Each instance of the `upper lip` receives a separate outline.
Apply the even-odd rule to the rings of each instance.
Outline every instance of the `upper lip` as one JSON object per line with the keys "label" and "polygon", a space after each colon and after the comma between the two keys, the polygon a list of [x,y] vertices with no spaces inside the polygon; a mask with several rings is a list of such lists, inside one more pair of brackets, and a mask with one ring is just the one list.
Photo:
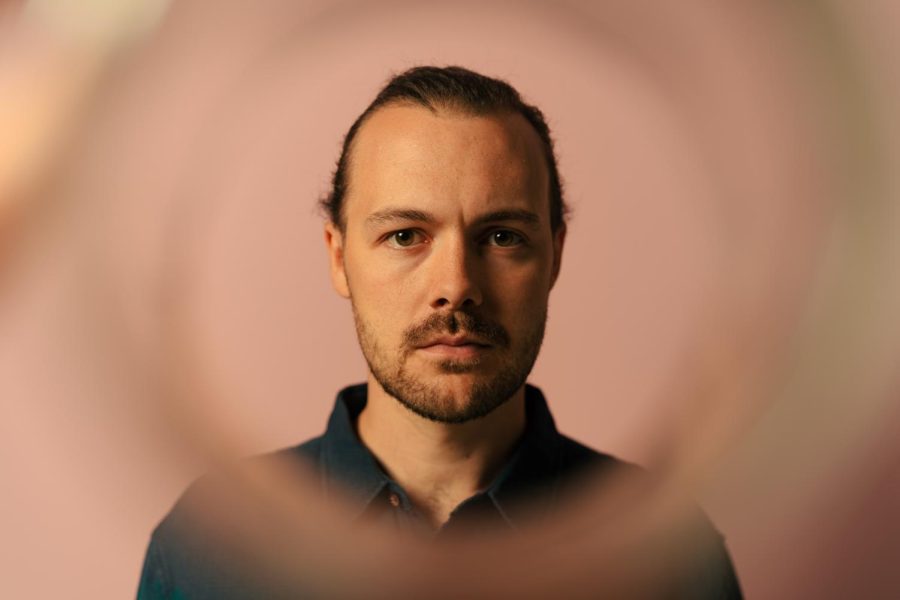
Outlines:
{"label": "upper lip", "polygon": [[418,347],[422,348],[435,345],[459,346],[469,344],[484,346],[489,346],[490,344],[478,338],[468,335],[444,335],[438,337],[432,338],[421,344]]}

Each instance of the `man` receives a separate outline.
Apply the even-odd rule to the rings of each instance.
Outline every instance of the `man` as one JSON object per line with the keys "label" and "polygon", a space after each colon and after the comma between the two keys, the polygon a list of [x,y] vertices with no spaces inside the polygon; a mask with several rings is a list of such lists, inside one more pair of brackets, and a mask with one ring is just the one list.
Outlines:
{"label": "man", "polygon": [[[549,294],[559,275],[566,233],[564,201],[550,134],[541,112],[523,101],[510,85],[461,68],[420,67],[394,77],[348,131],[334,177],[332,192],[323,203],[328,216],[325,233],[334,288],[351,302],[360,344],[369,368],[367,383],[340,391],[325,435],[278,454],[304,457],[321,476],[323,494],[342,493],[351,499],[353,519],[441,538],[478,529],[515,530],[560,508],[562,493],[577,484],[579,475],[628,468],[558,433],[540,390],[526,384],[544,335]],[[177,506],[153,534],[138,597],[238,597],[249,588],[220,584],[226,573],[197,539]],[[692,597],[740,597],[740,591],[723,547],[695,582]]]}

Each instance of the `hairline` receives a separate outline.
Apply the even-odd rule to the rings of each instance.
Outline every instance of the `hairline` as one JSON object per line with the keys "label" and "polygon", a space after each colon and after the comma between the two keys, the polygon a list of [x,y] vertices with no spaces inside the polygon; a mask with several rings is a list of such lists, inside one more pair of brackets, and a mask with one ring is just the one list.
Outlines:
{"label": "hairline", "polygon": [[351,176],[353,168],[355,146],[363,126],[377,113],[383,109],[395,107],[423,108],[438,116],[443,112],[466,117],[488,117],[519,116],[536,136],[543,156],[547,177],[547,197],[551,228],[555,231],[565,223],[561,221],[555,229],[552,222],[553,202],[552,177],[551,173],[552,149],[548,147],[533,124],[517,108],[503,106],[482,108],[457,100],[451,99],[434,102],[427,98],[420,99],[408,97],[392,98],[367,110],[359,119],[356,129],[346,151],[344,191],[339,213],[338,223],[334,223],[342,235],[346,235],[346,206],[350,195],[352,183]]}

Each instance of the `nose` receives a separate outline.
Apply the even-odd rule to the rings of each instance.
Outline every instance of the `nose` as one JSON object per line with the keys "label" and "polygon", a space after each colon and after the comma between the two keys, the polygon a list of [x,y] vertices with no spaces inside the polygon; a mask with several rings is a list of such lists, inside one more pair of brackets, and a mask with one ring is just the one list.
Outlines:
{"label": "nose", "polygon": [[478,283],[476,257],[461,235],[458,239],[445,238],[440,246],[433,251],[431,262],[433,286],[431,308],[453,310],[481,305],[483,300],[482,291]]}

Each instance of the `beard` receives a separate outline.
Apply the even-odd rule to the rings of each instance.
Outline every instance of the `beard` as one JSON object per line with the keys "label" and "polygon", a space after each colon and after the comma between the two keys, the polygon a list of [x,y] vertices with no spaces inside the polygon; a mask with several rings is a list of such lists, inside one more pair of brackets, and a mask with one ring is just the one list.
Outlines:
{"label": "beard", "polygon": [[[384,391],[417,415],[440,423],[462,423],[485,416],[506,402],[525,382],[536,360],[544,335],[547,315],[546,306],[516,344],[502,326],[472,312],[460,311],[433,314],[422,323],[409,327],[403,334],[400,349],[390,351],[379,344],[373,330],[360,315],[351,297],[354,318],[361,349],[371,372]],[[456,398],[452,391],[441,383],[440,376],[413,373],[406,363],[420,344],[435,336],[460,333],[470,334],[490,344],[489,357],[478,356],[470,359],[445,359],[435,363],[439,374],[470,374],[474,380],[464,398]],[[487,361],[497,362],[496,366],[486,373]]]}

